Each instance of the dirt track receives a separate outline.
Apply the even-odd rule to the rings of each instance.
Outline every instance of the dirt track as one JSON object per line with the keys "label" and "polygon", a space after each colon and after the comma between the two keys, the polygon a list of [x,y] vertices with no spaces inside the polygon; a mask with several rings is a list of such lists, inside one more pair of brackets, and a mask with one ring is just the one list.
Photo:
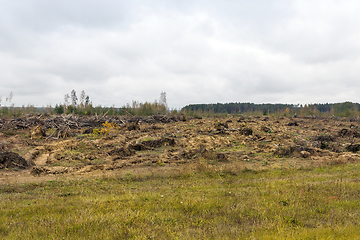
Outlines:
{"label": "dirt track", "polygon": [[[235,117],[191,119],[186,119],[182,117],[171,118],[164,116],[158,116],[150,118],[107,118],[86,120],[72,117],[70,125],[59,134],[51,123],[59,124],[60,118],[47,116],[29,123],[25,120],[7,120],[8,127],[0,132],[0,182],[45,180],[68,177],[77,177],[100,174],[110,174],[119,171],[149,171],[173,168],[179,168],[185,164],[190,165],[202,161],[212,165],[221,166],[229,164],[236,164],[251,169],[306,167],[316,166],[320,164],[339,164],[347,162],[356,162],[360,160],[359,147],[360,141],[359,119],[322,118],[314,117],[299,118],[277,117]],[[106,121],[110,123],[104,127],[99,126]],[[82,120],[86,123],[81,125]]]}

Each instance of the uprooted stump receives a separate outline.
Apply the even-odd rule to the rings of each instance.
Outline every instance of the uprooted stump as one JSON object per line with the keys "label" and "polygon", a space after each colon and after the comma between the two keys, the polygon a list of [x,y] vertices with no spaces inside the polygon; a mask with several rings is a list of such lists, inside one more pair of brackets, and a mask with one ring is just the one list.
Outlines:
{"label": "uprooted stump", "polygon": [[274,156],[275,155],[279,157],[284,157],[296,155],[294,156],[300,156],[306,158],[310,156],[310,155],[314,153],[314,150],[310,148],[307,148],[303,146],[299,145],[284,145],[286,146],[281,146],[277,148],[274,152]]}
{"label": "uprooted stump", "polygon": [[265,132],[269,132],[273,130],[272,129],[266,126],[261,126],[261,131]]}
{"label": "uprooted stump", "polygon": [[219,131],[226,129],[227,129],[229,128],[228,123],[228,122],[223,123],[219,122],[216,122],[215,125],[215,129]]}
{"label": "uprooted stump", "polygon": [[18,154],[10,151],[2,151],[4,152],[0,152],[0,169],[9,168],[17,168],[24,169],[29,167],[30,166],[27,161]]}
{"label": "uprooted stump", "polygon": [[82,134],[92,134],[94,132],[94,128],[88,127],[90,128],[86,128],[81,131]]}
{"label": "uprooted stump", "polygon": [[351,129],[347,129],[345,128],[339,131],[339,136],[344,137],[360,138],[360,133],[359,133],[356,131]]}
{"label": "uprooted stump", "polygon": [[46,132],[42,126],[39,125],[35,127],[31,129],[30,128],[30,133],[31,139],[40,139],[46,136]]}
{"label": "uprooted stump", "polygon": [[295,120],[294,122],[290,122],[286,125],[289,126],[299,126],[299,125]]}
{"label": "uprooted stump", "polygon": [[125,127],[128,131],[139,130],[140,128],[139,123],[138,125],[138,121],[136,122],[132,122],[125,125]]}
{"label": "uprooted stump", "polygon": [[346,147],[347,150],[356,153],[354,152],[360,151],[360,144],[352,144]]}
{"label": "uprooted stump", "polygon": [[294,152],[294,148],[291,146],[281,146],[283,147],[279,147],[275,150],[274,154],[280,157],[288,156]]}
{"label": "uprooted stump", "polygon": [[300,153],[301,157],[306,158],[308,158],[312,155],[307,151],[301,151]]}
{"label": "uprooted stump", "polygon": [[238,131],[243,135],[247,136],[252,135],[253,131],[252,129],[248,128],[243,128]]}
{"label": "uprooted stump", "polygon": [[217,153],[216,156],[216,160],[223,162],[227,161],[228,160],[227,156],[223,153]]}

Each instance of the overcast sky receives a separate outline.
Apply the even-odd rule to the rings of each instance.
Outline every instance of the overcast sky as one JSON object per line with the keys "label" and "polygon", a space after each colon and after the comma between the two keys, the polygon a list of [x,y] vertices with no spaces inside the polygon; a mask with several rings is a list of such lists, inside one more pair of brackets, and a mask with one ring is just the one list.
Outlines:
{"label": "overcast sky", "polygon": [[360,103],[360,1],[344,0],[204,0],[134,0],[130,1],[114,0],[0,0],[0,94],[3,106],[10,104],[4,100],[12,91],[14,95],[12,101],[16,106],[26,105],[45,106],[64,102],[64,95],[75,89],[79,95],[83,89],[95,105],[122,106],[135,100],[142,102],[158,100],[162,91],[166,92],[169,108],[178,108],[195,103],[240,102],[269,103],[318,103],[351,101]]}

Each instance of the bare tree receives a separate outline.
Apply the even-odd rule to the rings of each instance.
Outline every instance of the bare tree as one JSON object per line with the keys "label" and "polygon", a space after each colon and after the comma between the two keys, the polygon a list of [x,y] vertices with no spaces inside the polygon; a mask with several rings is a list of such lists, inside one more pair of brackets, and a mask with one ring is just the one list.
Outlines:
{"label": "bare tree", "polygon": [[[166,114],[167,112],[167,101],[166,92],[162,91],[160,95],[159,103],[158,108],[158,113],[162,114]],[[155,102],[156,104],[156,101]]]}
{"label": "bare tree", "polygon": [[135,101],[137,100],[132,100],[132,106],[133,110],[134,110],[140,106],[139,102]]}
{"label": "bare tree", "polygon": [[7,103],[8,101],[10,106],[10,102],[12,101],[13,96],[13,92],[10,92],[9,96],[7,98],[6,96],[6,101]]}
{"label": "bare tree", "polygon": [[162,105],[165,105],[163,106],[167,107],[167,101],[166,92],[164,92],[162,91],[160,95],[159,103]]}
{"label": "bare tree", "polygon": [[64,114],[66,112],[67,108],[68,104],[69,106],[69,101],[70,97],[69,94],[65,94],[64,97],[64,107],[63,105],[64,109]]}
{"label": "bare tree", "polygon": [[9,102],[11,102],[14,94],[12,93],[14,92],[10,92],[9,97]]}
{"label": "bare tree", "polygon": [[64,98],[64,102],[65,106],[69,105],[69,101],[70,97],[69,94],[65,94]]}

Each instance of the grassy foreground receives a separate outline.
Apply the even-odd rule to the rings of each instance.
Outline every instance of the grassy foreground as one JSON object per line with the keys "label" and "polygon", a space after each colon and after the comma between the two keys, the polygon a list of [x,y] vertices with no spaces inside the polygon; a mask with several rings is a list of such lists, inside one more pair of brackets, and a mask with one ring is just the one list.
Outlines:
{"label": "grassy foreground", "polygon": [[329,166],[311,169],[282,169],[262,171],[254,171],[237,167],[235,163],[221,167],[199,162],[194,168],[186,167],[181,170],[148,172],[138,175],[127,173],[114,177],[87,179],[51,181],[35,184],[0,184],[0,239],[7,239],[193,239],[359,239],[360,225],[360,164],[352,164]]}

